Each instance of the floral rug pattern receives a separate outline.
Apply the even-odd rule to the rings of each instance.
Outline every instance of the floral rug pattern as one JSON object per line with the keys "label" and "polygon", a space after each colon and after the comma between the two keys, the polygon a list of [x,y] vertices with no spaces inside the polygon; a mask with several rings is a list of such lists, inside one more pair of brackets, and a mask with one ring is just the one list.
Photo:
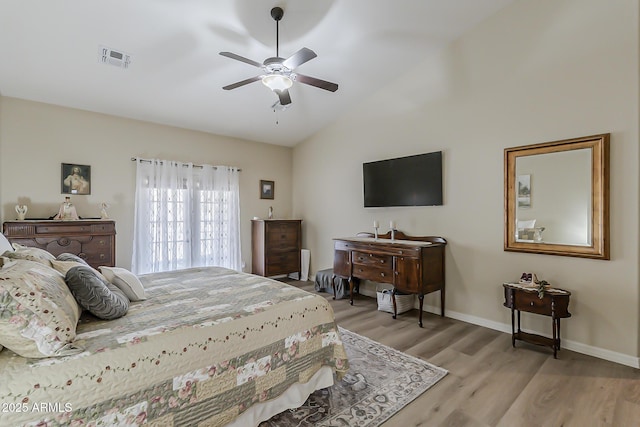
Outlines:
{"label": "floral rug pattern", "polygon": [[340,334],[348,356],[350,368],[343,380],[328,388],[314,392],[300,408],[283,412],[260,424],[260,427],[322,427],[342,426],[375,427],[381,424],[436,383],[446,375],[447,371],[422,360],[396,350],[344,329],[340,327]]}

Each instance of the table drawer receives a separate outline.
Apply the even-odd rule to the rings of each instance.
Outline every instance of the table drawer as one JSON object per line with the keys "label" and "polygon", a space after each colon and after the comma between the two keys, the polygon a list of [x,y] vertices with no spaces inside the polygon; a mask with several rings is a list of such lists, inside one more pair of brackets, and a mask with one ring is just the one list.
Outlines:
{"label": "table drawer", "polygon": [[385,266],[366,266],[362,264],[358,265],[354,264],[353,266],[352,273],[353,276],[362,279],[374,281],[384,283],[393,283],[393,271],[391,265]]}
{"label": "table drawer", "polygon": [[391,268],[393,260],[392,256],[374,254],[370,253],[366,253],[357,251],[352,251],[352,262],[354,265],[358,264],[368,266],[378,266],[382,268],[387,267]]}
{"label": "table drawer", "polygon": [[514,308],[518,310],[545,315],[551,315],[551,299],[547,296],[540,299],[536,292],[517,292],[514,297]]}

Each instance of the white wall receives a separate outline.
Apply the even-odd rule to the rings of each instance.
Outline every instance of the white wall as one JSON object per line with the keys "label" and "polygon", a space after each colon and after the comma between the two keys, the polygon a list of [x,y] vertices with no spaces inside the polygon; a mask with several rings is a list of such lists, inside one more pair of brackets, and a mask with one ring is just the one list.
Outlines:
{"label": "white wall", "polygon": [[[266,217],[269,206],[273,206],[276,218],[289,218],[291,213],[291,174],[292,148],[258,143],[72,109],[0,96],[0,216],[2,221],[16,219],[14,204],[27,204],[29,209],[27,217],[49,217],[55,214],[64,197],[61,193],[61,163],[91,165],[91,196],[71,196],[81,217],[99,217],[99,202],[105,201],[110,205],[109,214],[117,223],[116,251],[117,265],[130,269],[131,262],[135,180],[135,162],[130,161],[131,157],[168,159],[195,163],[230,165],[240,167],[242,256],[246,266],[245,271],[251,271],[250,220],[255,216]],[[259,183],[260,179],[275,180],[275,200],[259,200]]]}
{"label": "white wall", "polygon": [[[294,214],[304,219],[304,245],[311,250],[312,272],[333,265],[332,237],[348,236],[369,229],[375,218],[384,226],[395,218],[400,229],[414,235],[441,235],[449,241],[446,252],[447,308],[448,314],[504,330],[510,321],[510,311],[503,307],[502,282],[518,279],[523,271],[533,271],[541,278],[572,292],[570,310],[574,316],[562,323],[563,345],[631,365],[638,365],[639,306],[638,277],[638,139],[638,75],[638,0],[520,0],[479,25],[448,48],[401,75],[397,81],[375,93],[355,111],[294,149]],[[611,261],[507,252],[503,252],[503,149],[510,147],[551,141],[611,132]],[[362,197],[362,162],[443,150],[444,176],[444,207],[364,209]],[[549,335],[551,331],[548,317],[522,315],[526,327]],[[425,297],[427,304],[438,307],[438,293]]]}

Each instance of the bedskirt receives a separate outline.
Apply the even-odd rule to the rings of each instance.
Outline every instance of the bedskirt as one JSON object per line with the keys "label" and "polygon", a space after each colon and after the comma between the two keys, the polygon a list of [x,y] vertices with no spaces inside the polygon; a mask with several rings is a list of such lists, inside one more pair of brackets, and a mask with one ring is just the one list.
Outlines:
{"label": "bedskirt", "polygon": [[141,276],[149,299],[132,303],[128,315],[116,320],[102,321],[84,313],[78,325],[75,344],[83,348],[84,352],[71,356],[43,359],[25,359],[7,350],[0,352],[0,415],[3,425],[152,425],[175,426],[183,425],[224,426],[256,403],[268,401],[282,394],[293,384],[305,383],[324,366],[330,367],[339,378],[347,371],[348,364],[331,307],[324,298],[274,280],[221,268],[196,268]]}

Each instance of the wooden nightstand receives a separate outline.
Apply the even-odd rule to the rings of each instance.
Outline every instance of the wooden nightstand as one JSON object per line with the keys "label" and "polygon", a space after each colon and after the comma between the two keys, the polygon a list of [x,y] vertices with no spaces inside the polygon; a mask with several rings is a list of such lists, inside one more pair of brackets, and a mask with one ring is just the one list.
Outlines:
{"label": "wooden nightstand", "polygon": [[[512,333],[512,344],[515,348],[515,341],[520,340],[534,344],[551,347],[554,352],[554,358],[557,358],[557,351],[560,350],[560,319],[572,316],[568,311],[569,300],[571,293],[568,291],[556,288],[546,288],[542,298],[538,297],[537,288],[529,287],[514,283],[503,283],[505,298],[504,306],[511,309]],[[520,312],[523,311],[552,317],[552,332],[553,338],[546,337],[521,331]],[[515,312],[517,312],[517,332],[515,328]]]}

